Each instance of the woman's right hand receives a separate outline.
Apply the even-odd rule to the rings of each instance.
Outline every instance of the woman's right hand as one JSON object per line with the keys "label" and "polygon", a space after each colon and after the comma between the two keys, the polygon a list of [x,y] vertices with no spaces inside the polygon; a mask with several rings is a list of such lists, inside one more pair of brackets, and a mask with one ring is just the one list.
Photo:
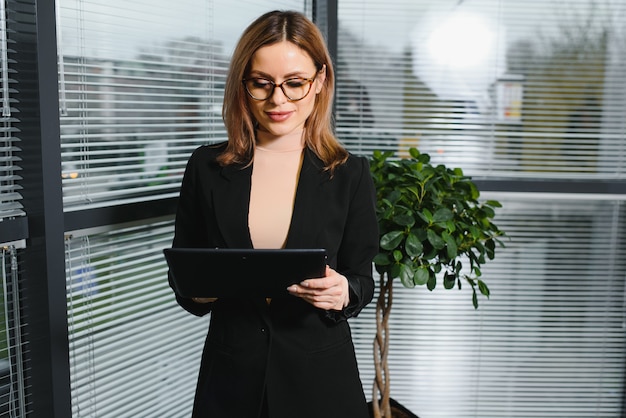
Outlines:
{"label": "woman's right hand", "polygon": [[219,298],[198,298],[194,297],[193,299],[192,297],[192,301],[196,303],[202,303],[200,304],[206,303],[210,303],[215,301]]}

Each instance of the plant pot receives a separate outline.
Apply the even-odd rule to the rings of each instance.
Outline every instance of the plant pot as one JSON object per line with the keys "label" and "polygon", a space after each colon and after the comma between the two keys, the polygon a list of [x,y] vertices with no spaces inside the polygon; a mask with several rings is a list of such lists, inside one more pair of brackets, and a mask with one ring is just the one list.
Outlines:
{"label": "plant pot", "polygon": [[[391,408],[392,418],[419,418],[419,417],[400,404],[392,398],[390,398],[390,404]],[[372,402],[368,402],[369,414],[373,418],[373,413]]]}

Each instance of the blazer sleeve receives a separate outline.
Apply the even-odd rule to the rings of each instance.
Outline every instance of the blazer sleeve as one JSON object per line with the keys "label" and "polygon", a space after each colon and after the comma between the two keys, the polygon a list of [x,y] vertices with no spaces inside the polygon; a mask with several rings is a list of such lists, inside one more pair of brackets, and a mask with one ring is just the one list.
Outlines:
{"label": "blazer sleeve", "polygon": [[[201,147],[192,154],[187,163],[181,186],[175,221],[175,232],[172,247],[187,248],[206,247],[208,244],[205,233],[204,218],[201,213],[198,196],[200,192],[200,184],[198,184],[198,172],[202,158],[200,157]],[[194,315],[201,316],[207,314],[211,310],[213,303],[195,303],[191,299],[185,298],[175,294],[178,304],[183,308]],[[173,290],[171,275],[168,271],[168,280]]]}
{"label": "blazer sleeve", "polygon": [[376,194],[367,159],[363,157],[353,157],[356,174],[356,183],[349,200],[349,208],[343,235],[337,258],[337,271],[344,275],[348,280],[350,295],[350,304],[341,311],[327,311],[327,317],[335,321],[340,321],[348,318],[357,316],[364,307],[372,300],[374,291],[374,281],[372,273],[372,265],[373,259],[378,252],[379,235],[376,214]]}

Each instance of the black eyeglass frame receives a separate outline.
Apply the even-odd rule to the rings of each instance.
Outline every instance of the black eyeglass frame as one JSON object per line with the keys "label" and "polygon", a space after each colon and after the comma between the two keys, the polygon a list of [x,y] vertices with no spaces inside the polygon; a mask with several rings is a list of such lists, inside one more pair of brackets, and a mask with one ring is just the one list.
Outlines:
{"label": "black eyeglass frame", "polygon": [[[311,90],[313,82],[316,80],[317,76],[322,70],[318,70],[312,78],[293,77],[285,80],[282,83],[278,84],[271,80],[261,77],[246,78],[242,79],[242,83],[247,94],[254,100],[259,101],[263,101],[267,100],[271,98],[275,92],[276,87],[280,87],[283,93],[288,100],[293,102],[302,100],[307,97]],[[305,81],[309,83],[309,87],[306,93],[300,98],[296,99],[290,98],[283,87],[284,84],[295,79],[300,79]],[[263,99],[255,97],[248,89],[246,82],[255,79],[260,79],[268,81],[272,86],[272,87],[267,97]]]}

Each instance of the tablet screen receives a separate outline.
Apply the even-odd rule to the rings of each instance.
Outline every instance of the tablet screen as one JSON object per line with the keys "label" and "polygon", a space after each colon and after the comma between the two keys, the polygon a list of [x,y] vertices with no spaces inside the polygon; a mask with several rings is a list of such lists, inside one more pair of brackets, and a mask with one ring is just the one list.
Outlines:
{"label": "tablet screen", "polygon": [[324,277],[327,260],[325,249],[235,249],[169,248],[163,251],[169,267],[174,289],[181,297],[276,297],[287,294],[287,287],[308,278]]}

